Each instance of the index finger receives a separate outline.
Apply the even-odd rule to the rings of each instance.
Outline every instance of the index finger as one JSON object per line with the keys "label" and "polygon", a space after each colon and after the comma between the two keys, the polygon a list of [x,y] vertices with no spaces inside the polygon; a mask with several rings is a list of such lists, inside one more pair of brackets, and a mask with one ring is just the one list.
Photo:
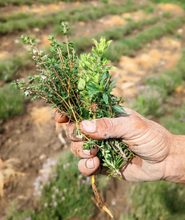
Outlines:
{"label": "index finger", "polygon": [[65,123],[69,121],[69,118],[67,116],[63,116],[61,113],[57,112],[55,114],[55,121],[59,123]]}

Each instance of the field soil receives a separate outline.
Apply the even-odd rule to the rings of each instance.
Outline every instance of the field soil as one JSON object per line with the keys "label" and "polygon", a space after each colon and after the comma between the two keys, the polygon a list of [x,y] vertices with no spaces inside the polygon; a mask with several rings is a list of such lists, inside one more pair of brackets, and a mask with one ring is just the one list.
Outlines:
{"label": "field soil", "polygon": [[[70,142],[66,136],[66,125],[62,125],[59,129],[59,133],[56,132],[54,117],[55,113],[41,99],[33,102],[27,101],[26,107],[23,115],[12,118],[5,122],[0,132],[0,156],[3,161],[13,158],[18,158],[21,162],[18,170],[25,174],[21,178],[16,179],[12,182],[5,185],[4,190],[4,198],[7,203],[0,203],[0,218],[4,219],[12,201],[16,199],[20,208],[34,208],[36,205],[33,193],[34,188],[33,184],[47,158],[53,158],[57,157],[65,151],[70,149]],[[117,67],[117,70],[111,72],[112,78],[121,77],[118,81],[117,85],[113,92],[113,95],[125,97],[125,107],[131,100],[135,99],[141,90],[145,89],[144,79],[151,74],[155,74],[162,70],[173,68],[179,60],[185,45],[185,41],[184,37],[178,39],[173,37],[178,34],[185,36],[185,25],[183,27],[175,31],[173,36],[167,36],[153,41],[148,44],[142,50],[138,51],[135,57],[131,57],[123,56],[118,63],[113,64]],[[120,214],[128,211],[126,194],[128,185],[127,181],[119,181],[112,178],[109,182],[109,186],[105,191],[103,195],[104,200],[107,206],[112,212],[116,220],[119,220]],[[108,15],[103,18],[102,17],[96,28],[96,21],[82,22],[78,22],[80,29],[74,28],[74,36],[90,36],[103,30],[105,30],[115,25],[123,25],[124,20],[119,17]],[[16,32],[16,33],[0,37],[0,59],[23,52],[24,47],[20,45],[19,38],[22,33]],[[180,107],[184,100],[185,88],[181,86],[176,89],[176,93],[172,98],[172,105]],[[53,27],[51,27],[46,30],[30,30],[34,35],[39,38],[42,43]],[[9,6],[2,9],[0,7],[0,12],[8,14],[23,10],[22,7]],[[110,218],[97,208],[95,215],[94,220],[106,220]],[[26,78],[28,74],[36,72],[33,66],[21,72],[19,77]],[[70,4],[63,4],[64,9],[82,6],[82,3],[77,2]],[[143,13],[137,14],[138,20],[143,18]],[[170,9],[176,16],[177,10],[175,5],[174,10]],[[147,1],[137,1],[139,5]],[[96,2],[91,2],[87,4],[100,4]],[[57,6],[52,6],[53,10],[57,10]],[[47,39],[43,47],[48,45]],[[167,8],[161,7],[161,10],[167,10]],[[28,6],[25,6],[29,12]],[[38,6],[30,6],[33,8]],[[131,12],[129,16],[133,15]]]}

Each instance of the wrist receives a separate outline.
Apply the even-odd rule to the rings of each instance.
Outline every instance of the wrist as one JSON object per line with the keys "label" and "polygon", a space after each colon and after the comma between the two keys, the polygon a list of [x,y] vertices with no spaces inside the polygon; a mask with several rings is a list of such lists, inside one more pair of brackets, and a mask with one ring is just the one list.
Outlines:
{"label": "wrist", "polygon": [[170,149],[170,151],[168,156],[166,159],[165,164],[165,174],[163,180],[170,181],[170,182],[185,183],[185,135],[175,135],[171,134]]}

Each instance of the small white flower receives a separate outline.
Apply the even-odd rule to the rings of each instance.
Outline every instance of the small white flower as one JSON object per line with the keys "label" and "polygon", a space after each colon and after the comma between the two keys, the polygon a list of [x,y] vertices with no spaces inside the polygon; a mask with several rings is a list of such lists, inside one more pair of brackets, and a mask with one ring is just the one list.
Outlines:
{"label": "small white flower", "polygon": [[30,93],[27,91],[24,92],[26,96]]}
{"label": "small white flower", "polygon": [[41,77],[43,80],[46,79],[46,76],[42,75],[41,76]]}
{"label": "small white flower", "polygon": [[33,59],[35,59],[35,56],[32,56]]}
{"label": "small white flower", "polygon": [[57,202],[54,202],[53,206],[56,207],[57,206]]}
{"label": "small white flower", "polygon": [[33,50],[34,55],[37,51],[35,50]]}
{"label": "small white flower", "polygon": [[56,165],[56,161],[52,161],[51,164],[51,166],[55,166]]}
{"label": "small white flower", "polygon": [[38,52],[43,53],[43,51],[41,50]]}
{"label": "small white flower", "polygon": [[64,195],[62,198],[63,202],[65,199]]}
{"label": "small white flower", "polygon": [[55,190],[56,193],[59,193],[59,189],[57,187]]}
{"label": "small white flower", "polygon": [[64,192],[67,192],[67,189],[65,187]]}
{"label": "small white flower", "polygon": [[44,57],[48,57],[48,55],[44,55],[43,57],[46,58]]}
{"label": "small white flower", "polygon": [[49,205],[46,203],[43,205],[46,207]]}
{"label": "small white flower", "polygon": [[79,179],[83,179],[81,178],[83,177],[81,173],[78,177]]}

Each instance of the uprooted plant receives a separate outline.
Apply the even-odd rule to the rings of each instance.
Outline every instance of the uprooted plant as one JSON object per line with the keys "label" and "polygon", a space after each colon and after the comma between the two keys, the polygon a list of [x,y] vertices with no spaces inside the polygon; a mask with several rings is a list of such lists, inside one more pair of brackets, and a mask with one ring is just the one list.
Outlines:
{"label": "uprooted plant", "polygon": [[[109,117],[113,118],[123,114],[127,114],[125,110],[119,105],[124,102],[123,98],[118,98],[111,94],[112,91],[117,81],[112,81],[109,71],[115,69],[115,67],[109,67],[106,65],[110,62],[105,58],[103,56],[111,41],[106,42],[105,38],[102,37],[99,44],[96,40],[93,40],[96,47],[92,47],[92,54],[82,54],[79,59],[75,54],[73,42],[69,42],[67,36],[68,29],[66,24],[62,22],[61,28],[65,41],[60,44],[52,36],[48,36],[51,41],[51,47],[52,57],[45,55],[43,51],[39,51],[33,38],[22,36],[23,43],[32,45],[29,52],[36,64],[37,70],[39,74],[34,76],[30,75],[27,82],[20,80],[13,82],[22,90],[23,90],[26,96],[30,96],[32,101],[38,98],[46,99],[46,102],[52,104],[52,108],[54,108],[64,116],[62,117],[68,117],[70,121],[75,123],[77,128],[77,134],[81,134],[85,140],[84,149],[91,149],[97,146],[98,150],[98,156],[101,162],[101,166],[108,167],[108,176],[116,175],[118,179],[122,178],[120,171],[120,168],[125,164],[133,157],[133,153],[128,149],[126,144],[119,139],[111,139],[100,141],[90,139],[79,130],[79,123],[83,120],[90,120],[105,117]],[[103,203],[95,185],[95,176],[92,174],[92,186],[99,205],[102,209],[108,212],[112,218],[112,215]]]}

